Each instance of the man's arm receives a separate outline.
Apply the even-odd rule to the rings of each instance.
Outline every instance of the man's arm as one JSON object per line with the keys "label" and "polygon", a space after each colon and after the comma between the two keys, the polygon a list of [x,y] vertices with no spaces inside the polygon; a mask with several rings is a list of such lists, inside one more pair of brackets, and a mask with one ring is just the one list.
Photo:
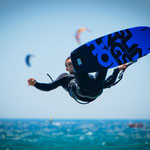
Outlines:
{"label": "man's arm", "polygon": [[62,86],[65,81],[65,78],[67,74],[65,73],[63,74],[62,74],[54,81],[50,83],[40,83],[36,81],[36,80],[32,78],[28,79],[27,83],[29,84],[27,85],[33,86],[40,90],[45,91],[49,91],[57,88],[58,86]]}
{"label": "man's arm", "polygon": [[115,83],[116,80],[118,75],[121,70],[125,70],[127,67],[127,65],[125,64],[121,65],[117,68],[115,70],[114,68],[113,74],[106,79],[105,81],[104,88],[110,88],[113,83]]}

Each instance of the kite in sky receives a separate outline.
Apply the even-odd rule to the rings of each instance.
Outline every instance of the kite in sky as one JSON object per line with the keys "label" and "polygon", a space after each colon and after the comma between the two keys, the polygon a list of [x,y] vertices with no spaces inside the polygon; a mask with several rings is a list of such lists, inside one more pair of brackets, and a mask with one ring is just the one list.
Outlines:
{"label": "kite in sky", "polygon": [[75,38],[76,38],[76,42],[79,44],[81,44],[80,37],[82,32],[87,31],[91,32],[92,31],[86,28],[79,28],[76,33]]}
{"label": "kite in sky", "polygon": [[30,61],[31,57],[33,57],[35,56],[31,54],[27,54],[25,58],[25,62],[28,67],[31,67],[31,62]]}

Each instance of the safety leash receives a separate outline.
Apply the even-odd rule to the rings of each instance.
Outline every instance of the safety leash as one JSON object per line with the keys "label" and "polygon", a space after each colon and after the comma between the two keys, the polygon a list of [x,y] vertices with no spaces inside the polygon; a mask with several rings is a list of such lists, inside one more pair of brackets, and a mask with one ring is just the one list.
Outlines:
{"label": "safety leash", "polygon": [[47,75],[51,80],[53,83],[53,80],[51,76],[47,73]]}

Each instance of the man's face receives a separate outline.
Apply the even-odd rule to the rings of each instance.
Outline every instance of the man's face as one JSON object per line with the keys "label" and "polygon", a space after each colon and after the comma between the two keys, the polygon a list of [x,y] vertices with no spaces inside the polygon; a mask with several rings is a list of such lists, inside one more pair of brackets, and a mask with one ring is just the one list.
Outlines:
{"label": "man's face", "polygon": [[68,59],[66,62],[66,70],[69,71],[70,74],[73,74],[74,70],[71,60],[72,59]]}

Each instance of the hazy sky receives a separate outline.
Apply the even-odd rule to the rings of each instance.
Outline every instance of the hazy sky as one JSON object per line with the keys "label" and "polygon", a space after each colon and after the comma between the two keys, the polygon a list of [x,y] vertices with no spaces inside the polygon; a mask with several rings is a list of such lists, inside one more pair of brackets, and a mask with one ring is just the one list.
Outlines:
{"label": "hazy sky", "polygon": [[[150,70],[149,66],[150,62],[150,57],[149,55],[139,60],[136,64],[131,66],[125,73],[123,80],[114,87],[104,90],[103,94],[93,102],[87,105],[80,105],[72,99],[66,91],[61,87],[49,92],[40,91],[33,87],[27,86],[27,79],[31,77],[35,78],[39,82],[43,82],[47,83],[51,81],[46,74],[49,73],[55,80],[61,73],[65,72],[64,60],[70,55],[71,51],[79,46],[75,41],[74,35],[76,30],[81,27],[86,27],[92,30],[92,32],[84,32],[81,37],[82,44],[89,41],[112,32],[127,28],[138,26],[150,26],[150,0],[101,0],[73,0],[64,1],[50,0],[0,0],[0,69],[1,67],[0,74],[0,118],[85,118],[114,119],[112,118],[125,119],[131,118],[140,119],[150,119],[150,79]],[[33,54],[35,56],[31,59],[32,67],[27,67],[24,60],[27,53]],[[112,73],[113,69],[108,72],[108,76]]]}

